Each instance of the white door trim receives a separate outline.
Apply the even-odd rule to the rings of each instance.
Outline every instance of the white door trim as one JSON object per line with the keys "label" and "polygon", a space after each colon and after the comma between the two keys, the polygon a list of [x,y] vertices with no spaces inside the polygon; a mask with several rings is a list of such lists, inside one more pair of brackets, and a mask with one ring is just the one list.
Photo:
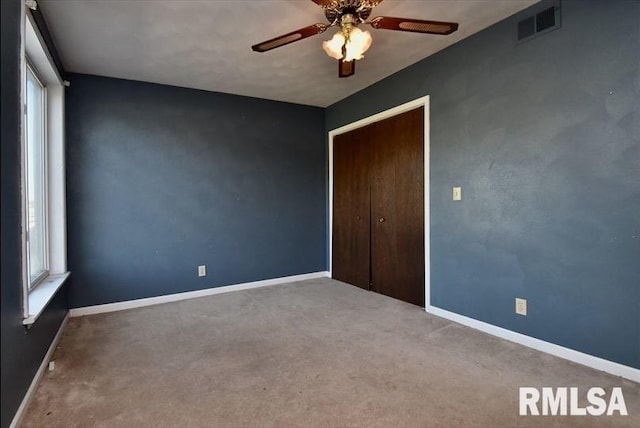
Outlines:
{"label": "white door trim", "polygon": [[430,145],[429,136],[430,132],[429,123],[429,96],[425,96],[354,122],[329,131],[328,138],[329,173],[329,251],[328,268],[330,276],[332,277],[332,263],[333,237],[332,233],[333,217],[333,140],[335,136],[382,120],[420,107],[424,107],[424,223],[425,283],[425,308],[430,307],[430,199],[429,190],[430,192],[429,150]]}

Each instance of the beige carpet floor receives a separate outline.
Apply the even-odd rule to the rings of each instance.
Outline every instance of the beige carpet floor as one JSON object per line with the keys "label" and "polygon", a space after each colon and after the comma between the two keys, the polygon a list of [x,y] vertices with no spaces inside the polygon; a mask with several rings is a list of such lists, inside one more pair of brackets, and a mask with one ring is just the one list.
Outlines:
{"label": "beige carpet floor", "polygon": [[[425,313],[421,308],[324,278],[112,313],[70,319],[54,356],[55,370],[45,374],[24,420],[25,427],[487,427],[579,427],[640,427],[640,385],[505,341]],[[520,386],[577,386],[584,395],[590,386],[622,387],[629,416],[525,416],[518,416],[518,391]]]}

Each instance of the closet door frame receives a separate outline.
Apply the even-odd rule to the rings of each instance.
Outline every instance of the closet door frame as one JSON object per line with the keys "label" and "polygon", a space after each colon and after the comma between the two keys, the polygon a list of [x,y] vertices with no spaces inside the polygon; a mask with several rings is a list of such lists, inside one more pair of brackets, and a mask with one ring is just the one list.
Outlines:
{"label": "closet door frame", "polygon": [[333,140],[336,135],[342,134],[353,130],[417,108],[424,107],[424,204],[424,242],[425,270],[424,274],[425,284],[425,309],[430,309],[430,193],[430,174],[429,149],[430,145],[429,136],[429,96],[427,95],[368,117],[332,130],[328,132],[329,176],[329,253],[328,257],[329,271],[329,276],[332,277],[333,238],[333,146]]}

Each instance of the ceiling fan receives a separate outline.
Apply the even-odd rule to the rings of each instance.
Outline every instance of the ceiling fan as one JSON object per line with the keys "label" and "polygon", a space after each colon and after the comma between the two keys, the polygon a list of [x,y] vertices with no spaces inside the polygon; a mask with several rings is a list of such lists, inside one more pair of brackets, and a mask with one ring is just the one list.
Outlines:
{"label": "ceiling fan", "polygon": [[381,29],[443,35],[451,34],[458,29],[458,23],[390,17],[377,17],[367,21],[373,8],[384,0],[310,0],[323,8],[329,24],[317,23],[254,45],[252,49],[257,52],[265,52],[303,39],[324,32],[329,28],[334,26],[339,27],[339,31],[328,41],[323,42],[323,48],[329,56],[338,60],[339,68],[338,77],[349,77],[355,73],[355,60],[363,59],[363,55],[373,42],[369,32],[361,30],[358,25],[367,24],[376,29]]}

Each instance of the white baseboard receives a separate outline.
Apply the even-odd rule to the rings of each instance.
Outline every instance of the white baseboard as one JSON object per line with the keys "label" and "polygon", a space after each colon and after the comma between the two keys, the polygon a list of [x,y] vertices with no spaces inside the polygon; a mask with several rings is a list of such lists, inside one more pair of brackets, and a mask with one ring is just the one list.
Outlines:
{"label": "white baseboard", "polygon": [[567,348],[493,325],[433,306],[425,308],[428,313],[453,321],[512,342],[516,343],[589,367],[631,380],[640,383],[640,370],[635,368],[624,365],[587,354]]}
{"label": "white baseboard", "polygon": [[193,291],[140,299],[70,309],[70,316],[75,317],[124,310],[178,301],[213,295],[274,285],[313,279],[330,277],[329,272],[325,271],[311,273],[284,277],[238,284],[232,285]]}
{"label": "white baseboard", "polygon": [[70,315],[68,311],[52,341],[50,346],[27,391],[10,425],[10,428],[16,428],[20,426],[26,411],[47,368],[49,362],[56,348],[68,321],[70,317]]}

